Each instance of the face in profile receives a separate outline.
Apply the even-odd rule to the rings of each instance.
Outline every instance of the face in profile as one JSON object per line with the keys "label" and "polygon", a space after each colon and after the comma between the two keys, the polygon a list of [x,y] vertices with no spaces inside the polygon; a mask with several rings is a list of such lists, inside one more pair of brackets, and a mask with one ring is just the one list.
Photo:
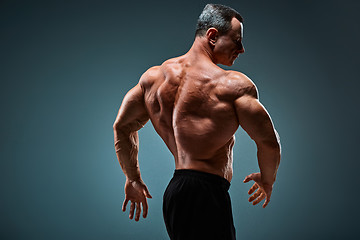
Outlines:
{"label": "face in profile", "polygon": [[223,35],[219,35],[216,41],[213,51],[214,51],[215,63],[224,65],[229,66],[233,65],[234,61],[235,61],[239,54],[244,53],[244,48],[242,43],[243,35],[243,25],[237,18],[233,18],[231,22],[232,26],[231,30],[227,33]]}

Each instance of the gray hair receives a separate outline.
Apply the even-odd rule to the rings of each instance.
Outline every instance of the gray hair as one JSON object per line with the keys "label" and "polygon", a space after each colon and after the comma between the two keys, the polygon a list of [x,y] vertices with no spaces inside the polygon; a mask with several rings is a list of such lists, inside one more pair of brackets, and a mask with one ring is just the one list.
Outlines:
{"label": "gray hair", "polygon": [[212,27],[217,29],[220,35],[226,34],[231,28],[231,21],[234,17],[243,23],[243,17],[235,10],[230,7],[219,4],[207,4],[204,8],[198,19],[197,23],[195,36],[204,36],[207,30]]}

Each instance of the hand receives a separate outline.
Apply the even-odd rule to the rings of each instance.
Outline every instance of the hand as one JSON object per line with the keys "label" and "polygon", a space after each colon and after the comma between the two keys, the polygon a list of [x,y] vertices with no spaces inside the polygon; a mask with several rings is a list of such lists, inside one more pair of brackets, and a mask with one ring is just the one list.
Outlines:
{"label": "hand", "polygon": [[146,197],[147,198],[152,198],[146,186],[142,180],[132,181],[134,180],[128,180],[127,178],[125,185],[125,199],[122,207],[122,211],[126,212],[126,207],[128,202],[131,201],[129,217],[131,219],[133,219],[134,215],[135,208],[136,208],[135,221],[139,221],[140,217],[141,209],[140,203],[141,203],[143,210],[143,217],[146,218],[148,211],[148,205]]}
{"label": "hand", "polygon": [[263,208],[265,208],[268,204],[269,203],[272,191],[272,185],[262,183],[261,178],[261,173],[253,173],[245,177],[244,182],[245,183],[249,182],[251,180],[255,181],[255,182],[251,188],[249,189],[248,194],[250,195],[256,190],[257,190],[253,195],[248,198],[249,202],[253,201],[253,205],[255,205],[262,201],[266,197],[264,205],[263,203]]}

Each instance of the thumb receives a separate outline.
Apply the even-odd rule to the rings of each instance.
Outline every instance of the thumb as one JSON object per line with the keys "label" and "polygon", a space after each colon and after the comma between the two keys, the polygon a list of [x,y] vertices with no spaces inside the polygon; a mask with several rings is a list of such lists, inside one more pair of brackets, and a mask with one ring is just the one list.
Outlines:
{"label": "thumb", "polygon": [[145,196],[148,198],[152,198],[152,197],[149,192],[149,191],[145,185],[144,192],[145,192]]}
{"label": "thumb", "polygon": [[270,196],[267,195],[266,198],[264,205],[263,203],[263,208],[265,208],[268,204],[270,201]]}
{"label": "thumb", "polygon": [[250,175],[246,176],[244,180],[242,181],[245,183],[246,183],[252,180],[251,176],[250,178],[249,176]]}

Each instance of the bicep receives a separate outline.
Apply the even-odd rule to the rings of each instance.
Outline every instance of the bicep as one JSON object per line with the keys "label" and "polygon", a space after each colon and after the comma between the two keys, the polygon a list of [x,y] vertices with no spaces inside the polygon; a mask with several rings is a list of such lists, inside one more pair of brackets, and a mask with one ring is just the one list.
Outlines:
{"label": "bicep", "polygon": [[138,84],[128,92],[125,96],[119,110],[114,124],[114,128],[125,130],[130,132],[138,130],[144,126],[149,119],[149,116],[145,106],[144,99],[144,95],[140,84]]}
{"label": "bicep", "polygon": [[264,106],[260,103],[256,96],[247,94],[238,98],[235,102],[235,106],[239,123],[240,125],[256,143],[265,142],[269,143],[276,142],[277,137],[273,125],[271,118]]}

